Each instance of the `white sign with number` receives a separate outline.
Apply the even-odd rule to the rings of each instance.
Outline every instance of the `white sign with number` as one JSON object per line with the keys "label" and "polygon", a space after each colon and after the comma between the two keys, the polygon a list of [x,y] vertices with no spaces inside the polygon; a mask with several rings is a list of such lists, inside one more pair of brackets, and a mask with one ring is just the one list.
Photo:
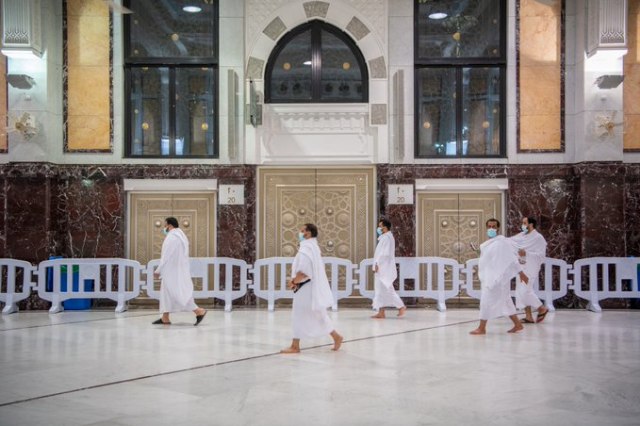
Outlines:
{"label": "white sign with number", "polygon": [[388,204],[403,204],[414,205],[414,189],[412,184],[388,184]]}
{"label": "white sign with number", "polygon": [[220,184],[218,193],[219,197],[219,205],[244,205],[244,185],[234,185]]}

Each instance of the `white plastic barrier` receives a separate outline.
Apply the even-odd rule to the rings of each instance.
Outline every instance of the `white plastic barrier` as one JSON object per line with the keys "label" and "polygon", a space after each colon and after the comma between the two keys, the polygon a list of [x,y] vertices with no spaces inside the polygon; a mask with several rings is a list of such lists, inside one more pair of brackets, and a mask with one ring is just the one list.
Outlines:
{"label": "white plastic barrier", "polygon": [[290,268],[293,262],[293,258],[289,257],[272,257],[270,258],[260,259],[255,262],[251,271],[253,279],[251,287],[256,297],[267,301],[268,310],[273,311],[275,307],[275,301],[279,299],[289,299],[293,298],[293,291],[287,288],[287,280],[290,275]]}
{"label": "white plastic barrier", "polygon": [[[555,311],[553,301],[566,295],[568,287],[572,282],[568,279],[569,265],[563,260],[551,258],[545,258],[541,268],[543,270],[542,281],[538,280],[533,284],[535,293],[540,299],[544,300],[545,305],[550,311]],[[474,272],[477,273],[478,259],[476,258],[467,261],[462,271],[465,275],[464,288],[468,296],[479,300],[481,296],[481,288],[474,288]],[[558,271],[555,275],[559,284],[557,291],[553,289],[554,277],[554,270]],[[515,290],[511,290],[511,296],[515,298]],[[515,279],[519,283],[519,277]]]}
{"label": "white plastic barrier", "polygon": [[[43,261],[38,265],[38,284],[37,288],[39,297],[52,303],[49,313],[56,313],[64,310],[62,302],[71,299],[98,299],[105,298],[117,301],[116,312],[124,312],[126,308],[126,302],[140,295],[141,281],[140,276],[142,268],[139,262],[133,260],[118,258],[96,258],[94,259],[59,259]],[[66,290],[62,290],[62,267],[66,267]],[[51,286],[47,285],[47,273],[52,275]],[[73,266],[77,267],[77,288],[74,288],[76,271]],[[86,281],[90,281],[92,289],[86,290]]]}
{"label": "white plastic barrier", "polygon": [[[8,259],[0,259],[0,301],[6,303],[1,313],[6,314],[10,314],[18,311],[17,302],[21,301],[29,297],[33,286],[35,288],[33,275],[36,269],[28,262],[20,260]],[[22,273],[22,289],[18,292],[16,291],[17,283],[17,278]],[[4,287],[5,291],[1,291]]]}
{"label": "white plastic barrier", "polygon": [[[446,311],[446,300],[458,295],[460,287],[460,275],[461,267],[456,260],[442,257],[396,257],[396,262],[399,266],[398,278],[399,284],[398,296],[403,297],[415,297],[436,299],[438,311]],[[369,280],[373,259],[365,259],[359,264],[359,281],[358,288],[363,297],[374,299],[374,289]],[[413,280],[413,289],[408,288],[407,280]]]}
{"label": "white plastic barrier", "polygon": [[[572,289],[576,295],[589,301],[587,308],[594,312],[602,312],[598,301],[609,298],[640,298],[640,292],[638,280],[638,270],[639,258],[594,257],[592,258],[580,259],[575,262],[572,269],[573,279]],[[624,289],[623,283],[628,285],[628,290]]]}
{"label": "white plastic barrier", "polygon": [[[193,290],[194,298],[216,298],[225,301],[225,311],[231,311],[233,300],[245,296],[249,283],[248,276],[249,266],[245,261],[232,258],[218,257],[210,258],[190,258],[190,267],[191,277],[196,280],[201,279],[202,288]],[[146,267],[146,283],[145,287],[147,294],[150,298],[160,300],[160,279],[154,281],[153,272],[161,260],[157,259],[148,263]],[[234,289],[234,282],[239,283],[238,288]],[[155,283],[157,281],[158,285],[157,290]],[[223,289],[221,283],[225,284]]]}
{"label": "white plastic barrier", "polygon": [[[542,282],[539,282],[537,286],[534,290],[539,298],[543,299],[546,307],[551,311],[555,311],[553,301],[567,295],[568,289],[571,284],[571,282],[568,277],[570,268],[566,261],[560,259],[550,258],[546,257],[542,267],[544,272],[542,278]],[[558,282],[558,290],[553,290],[554,282]],[[540,291],[540,284],[543,284],[543,289]],[[553,271],[557,271],[555,275]]]}
{"label": "white plastic barrier", "polygon": [[[253,280],[251,287],[256,297],[267,300],[268,310],[273,311],[275,307],[275,301],[279,299],[293,299],[293,291],[287,288],[287,282],[290,277],[290,267],[293,262],[293,258],[287,257],[272,257],[256,261],[252,270]],[[327,270],[327,276],[332,292],[333,298],[332,311],[338,311],[338,300],[351,296],[355,284],[354,273],[355,266],[349,260],[333,257],[323,257],[323,261]]]}

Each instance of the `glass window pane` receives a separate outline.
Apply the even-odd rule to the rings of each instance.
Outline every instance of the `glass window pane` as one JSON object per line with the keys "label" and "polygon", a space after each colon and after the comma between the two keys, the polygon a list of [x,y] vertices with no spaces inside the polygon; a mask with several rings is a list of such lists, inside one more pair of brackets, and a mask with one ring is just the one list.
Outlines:
{"label": "glass window pane", "polygon": [[174,151],[176,156],[210,156],[214,154],[215,133],[215,104],[214,100],[215,84],[215,74],[212,68],[202,67],[204,68],[176,68],[176,131],[174,143]]}
{"label": "glass window pane", "polygon": [[124,19],[129,19],[130,46],[129,55],[132,59],[149,58],[213,57],[215,53],[215,46],[214,42],[217,36],[214,2],[194,2],[190,0],[175,0],[169,1],[147,0],[131,0],[128,6],[134,13],[129,15]]}
{"label": "glass window pane", "polygon": [[496,67],[490,68],[463,68],[463,119],[462,128],[463,150],[462,155],[479,156],[500,155],[500,129],[501,125],[500,98],[500,69]]}
{"label": "glass window pane", "polygon": [[427,60],[431,59],[452,58],[497,58],[501,56],[500,46],[501,26],[502,0],[474,0],[462,1],[440,0],[432,0],[419,3],[418,10],[418,23],[416,28],[418,40],[418,58]]}
{"label": "glass window pane", "polygon": [[322,60],[320,97],[323,101],[354,102],[362,102],[363,94],[362,76],[359,64],[355,56],[347,44],[342,40],[328,31],[321,31],[321,42],[322,46],[321,55]]}
{"label": "glass window pane", "polygon": [[271,102],[285,102],[310,100],[312,96],[312,91],[311,87],[312,75],[311,30],[307,30],[290,40],[276,58],[273,66],[270,83],[270,88]]}
{"label": "glass window pane", "polygon": [[456,156],[457,152],[456,133],[456,70],[451,68],[425,68],[416,70],[417,74],[418,105],[419,109],[417,156]]}
{"label": "glass window pane", "polygon": [[131,124],[130,129],[131,155],[145,155],[154,156],[169,155],[169,149],[168,140],[170,132],[169,130],[170,106],[168,101],[169,97],[169,69],[165,67],[158,68],[134,67],[131,71],[130,114]]}

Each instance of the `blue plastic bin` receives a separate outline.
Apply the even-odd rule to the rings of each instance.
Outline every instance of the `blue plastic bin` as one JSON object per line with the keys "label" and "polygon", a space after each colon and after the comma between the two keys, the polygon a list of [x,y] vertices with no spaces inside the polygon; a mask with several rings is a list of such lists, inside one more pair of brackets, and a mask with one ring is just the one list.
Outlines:
{"label": "blue plastic bin", "polygon": [[[83,310],[90,309],[92,304],[90,299],[71,299],[62,302],[63,306],[65,310]],[[79,292],[79,265],[72,265],[72,279],[71,292]],[[61,268],[60,279],[60,286],[61,292],[67,292],[67,268],[64,264]],[[47,283],[46,287],[48,291],[53,291],[53,272],[52,268],[47,268]],[[94,280],[84,280],[84,291],[93,291],[94,285]],[[51,256],[49,260],[60,259],[64,258],[60,256]]]}

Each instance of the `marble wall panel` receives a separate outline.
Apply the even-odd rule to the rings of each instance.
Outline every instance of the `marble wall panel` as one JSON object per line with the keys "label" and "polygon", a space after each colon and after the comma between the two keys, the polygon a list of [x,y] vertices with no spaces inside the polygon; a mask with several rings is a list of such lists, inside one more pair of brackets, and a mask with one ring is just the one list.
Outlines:
{"label": "marble wall panel", "polygon": [[637,99],[640,99],[640,43],[638,38],[640,37],[640,0],[628,0],[628,52],[623,58],[624,75],[623,92],[623,100],[624,122],[623,144],[624,150],[629,152],[640,151],[640,104]]}
{"label": "marble wall panel", "polygon": [[562,119],[563,85],[563,5],[563,1],[541,3],[533,0],[518,1],[517,38],[518,48],[518,109],[519,123],[518,152],[563,151],[563,123]]}
{"label": "marble wall panel", "polygon": [[4,55],[0,55],[0,153],[4,153],[8,152],[7,120],[7,112],[8,114],[7,106],[8,98],[6,74],[7,74],[7,67],[6,58]]}
{"label": "marble wall panel", "polygon": [[111,118],[112,120],[111,93],[111,26],[109,10],[105,2],[98,0],[90,0],[84,1],[70,0],[65,2],[64,36],[65,122],[65,152],[110,152],[112,143]]}
{"label": "marble wall panel", "polygon": [[622,163],[583,164],[574,165],[574,170],[579,182],[579,187],[577,191],[580,214],[579,219],[581,240],[576,253],[577,257],[582,258],[598,256],[625,256],[624,191],[624,183],[625,167]]}
{"label": "marble wall panel", "polygon": [[629,164],[626,168],[625,182],[624,187],[624,207],[625,227],[626,255],[631,256],[640,257],[640,164]]}

